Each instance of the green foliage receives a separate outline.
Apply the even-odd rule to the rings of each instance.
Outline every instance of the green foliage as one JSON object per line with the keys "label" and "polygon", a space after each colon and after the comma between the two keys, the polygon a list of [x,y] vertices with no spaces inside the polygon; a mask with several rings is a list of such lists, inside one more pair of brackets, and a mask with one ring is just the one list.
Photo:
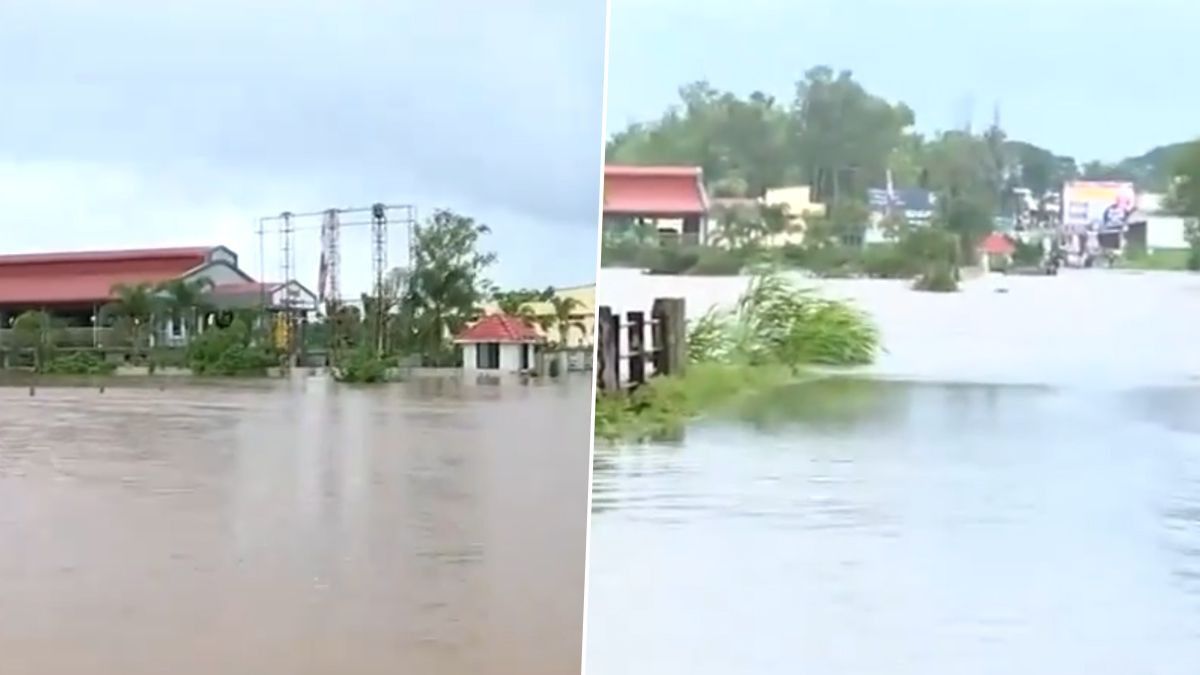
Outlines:
{"label": "green foliage", "polygon": [[246,322],[238,317],[226,328],[210,328],[194,338],[187,350],[187,364],[194,374],[209,376],[246,376],[265,375],[268,369],[280,365],[280,357],[273,352],[253,343],[251,331]]}
{"label": "green foliage", "polygon": [[64,355],[53,357],[47,362],[42,372],[53,375],[107,375],[113,373],[116,369],[116,365],[105,360],[102,353],[80,350]]}
{"label": "green foliage", "polygon": [[364,347],[360,347],[349,354],[348,358],[340,359],[333,371],[333,375],[338,381],[348,383],[363,383],[370,384],[387,382],[388,378],[389,362],[378,355],[374,350]]}
{"label": "green foliage", "polygon": [[821,298],[807,290],[798,289],[781,277],[773,274],[763,274],[752,279],[749,287],[731,309],[713,308],[692,325],[689,334],[689,354],[693,361],[759,366],[774,365],[796,369],[804,364],[855,365],[871,363],[879,347],[879,332],[867,316],[849,303]]}
{"label": "green foliage", "polygon": [[414,267],[408,280],[402,311],[406,315],[410,333],[406,342],[424,357],[427,363],[444,360],[447,353],[454,351],[449,340],[475,317],[492,285],[484,276],[496,259],[495,253],[483,253],[478,250],[480,239],[491,232],[489,228],[471,218],[446,210],[438,210],[414,231],[413,251]]}
{"label": "green foliage", "polygon": [[702,363],[690,365],[686,377],[657,377],[630,394],[602,395],[597,397],[595,413],[595,437],[611,441],[621,440],[634,441],[671,438],[679,433],[684,423],[702,413],[730,406],[753,393],[786,383],[791,377],[786,370],[714,363]]}
{"label": "green foliage", "polygon": [[914,290],[930,292],[954,292],[958,290],[957,268],[943,261],[939,261],[930,264],[925,271],[914,283]]}
{"label": "green foliage", "polygon": [[819,298],[807,291],[798,290],[776,275],[756,276],[732,309],[714,308],[691,324],[687,342],[691,362],[685,376],[655,378],[629,395],[601,395],[596,402],[595,434],[600,438],[637,440],[672,436],[689,419],[705,411],[729,405],[749,395],[794,379],[804,364],[853,365],[871,363],[879,347],[879,333],[867,316],[848,303]]}

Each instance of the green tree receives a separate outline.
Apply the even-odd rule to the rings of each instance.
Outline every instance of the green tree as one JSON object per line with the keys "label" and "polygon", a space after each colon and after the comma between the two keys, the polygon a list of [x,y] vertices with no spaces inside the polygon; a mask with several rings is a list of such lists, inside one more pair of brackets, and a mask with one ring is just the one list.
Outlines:
{"label": "green tree", "polygon": [[163,311],[172,321],[185,327],[189,340],[194,338],[197,332],[200,312],[212,308],[207,296],[215,285],[209,278],[199,278],[193,280],[177,279],[160,284],[156,289]]}
{"label": "green tree", "polygon": [[100,312],[101,320],[106,323],[113,319],[124,322],[128,329],[130,343],[135,355],[140,355],[147,345],[146,340],[157,326],[162,314],[162,302],[152,285],[144,283],[137,284],[118,284],[111,289],[114,300],[102,307]]}
{"label": "green tree", "polygon": [[554,296],[549,301],[553,309],[553,317],[557,331],[559,345],[566,345],[568,340],[569,332],[572,327],[578,327],[584,331],[583,325],[575,319],[574,314],[583,304],[575,298],[567,296]]}
{"label": "green tree", "polygon": [[475,317],[491,285],[484,275],[496,259],[495,253],[478,251],[481,238],[490,233],[488,226],[449,210],[442,209],[434,212],[424,223],[414,229],[413,253],[414,263],[405,298],[405,306],[411,317],[414,344],[429,361],[441,362],[450,359],[450,339]]}
{"label": "green tree", "polygon": [[43,372],[53,356],[53,351],[55,344],[54,325],[51,317],[44,312],[32,310],[21,314],[14,319],[12,326],[13,341],[19,349],[27,350],[32,354],[35,372]]}

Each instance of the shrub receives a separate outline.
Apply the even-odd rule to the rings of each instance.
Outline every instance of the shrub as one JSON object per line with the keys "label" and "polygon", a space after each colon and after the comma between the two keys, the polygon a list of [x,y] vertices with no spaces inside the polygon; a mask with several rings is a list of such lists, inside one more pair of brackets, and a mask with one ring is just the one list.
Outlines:
{"label": "shrub", "polygon": [[55,357],[49,360],[44,367],[45,374],[62,375],[107,375],[115,371],[116,365],[106,361],[100,353],[88,351],[76,351],[69,354]]}
{"label": "shrub", "polygon": [[930,292],[954,292],[958,290],[956,268],[946,262],[937,262],[931,264],[921,276],[914,283],[914,290]]}
{"label": "shrub", "polygon": [[351,352],[346,358],[340,359],[333,369],[334,378],[340,382],[369,384],[386,382],[388,369],[390,365],[389,361],[376,355],[375,351],[366,347],[360,347]]}
{"label": "shrub", "polygon": [[237,318],[228,328],[211,328],[198,335],[189,346],[187,352],[187,364],[195,375],[232,376],[265,375],[268,369],[280,365],[279,356],[273,351],[251,343],[250,331],[245,322]]}

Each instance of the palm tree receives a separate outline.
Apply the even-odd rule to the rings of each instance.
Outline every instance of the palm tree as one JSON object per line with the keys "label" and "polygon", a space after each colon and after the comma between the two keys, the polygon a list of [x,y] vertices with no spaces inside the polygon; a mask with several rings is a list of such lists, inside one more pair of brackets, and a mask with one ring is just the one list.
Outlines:
{"label": "palm tree", "polygon": [[553,322],[557,327],[557,331],[559,335],[559,344],[566,346],[568,333],[572,326],[578,326],[582,327],[580,323],[574,320],[574,311],[584,305],[575,298],[567,296],[557,296],[550,299],[553,310]]}
{"label": "palm tree", "polygon": [[156,290],[165,311],[175,324],[182,324],[189,340],[194,338],[197,331],[199,311],[210,307],[207,297],[214,285],[211,279],[202,277],[193,280],[177,279],[160,284]]}
{"label": "palm tree", "polygon": [[113,317],[127,321],[130,327],[130,341],[135,352],[143,348],[143,336],[147,327],[154,328],[161,313],[161,301],[150,284],[139,283],[137,284],[118,284],[110,290],[115,299],[104,306],[100,313],[101,321]]}

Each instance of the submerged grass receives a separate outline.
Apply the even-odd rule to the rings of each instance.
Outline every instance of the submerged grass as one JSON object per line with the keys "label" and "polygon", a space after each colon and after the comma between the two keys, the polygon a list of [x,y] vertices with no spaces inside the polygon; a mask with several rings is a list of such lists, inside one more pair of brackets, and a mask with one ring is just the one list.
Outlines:
{"label": "submerged grass", "polygon": [[755,392],[790,381],[793,372],[783,368],[712,363],[700,363],[691,365],[685,377],[656,377],[629,395],[601,395],[596,400],[595,434],[598,438],[611,441],[665,440],[677,437],[685,423],[703,414],[734,405],[739,400]]}
{"label": "submerged grass", "polygon": [[689,367],[685,376],[656,378],[631,394],[604,395],[597,399],[596,436],[611,440],[636,440],[673,435],[688,420],[750,394],[796,379],[807,365],[844,366],[871,364],[879,348],[879,332],[869,316],[848,302],[821,298],[810,290],[797,288],[773,272],[755,276],[746,291],[731,308],[713,308],[690,326],[688,339]]}

